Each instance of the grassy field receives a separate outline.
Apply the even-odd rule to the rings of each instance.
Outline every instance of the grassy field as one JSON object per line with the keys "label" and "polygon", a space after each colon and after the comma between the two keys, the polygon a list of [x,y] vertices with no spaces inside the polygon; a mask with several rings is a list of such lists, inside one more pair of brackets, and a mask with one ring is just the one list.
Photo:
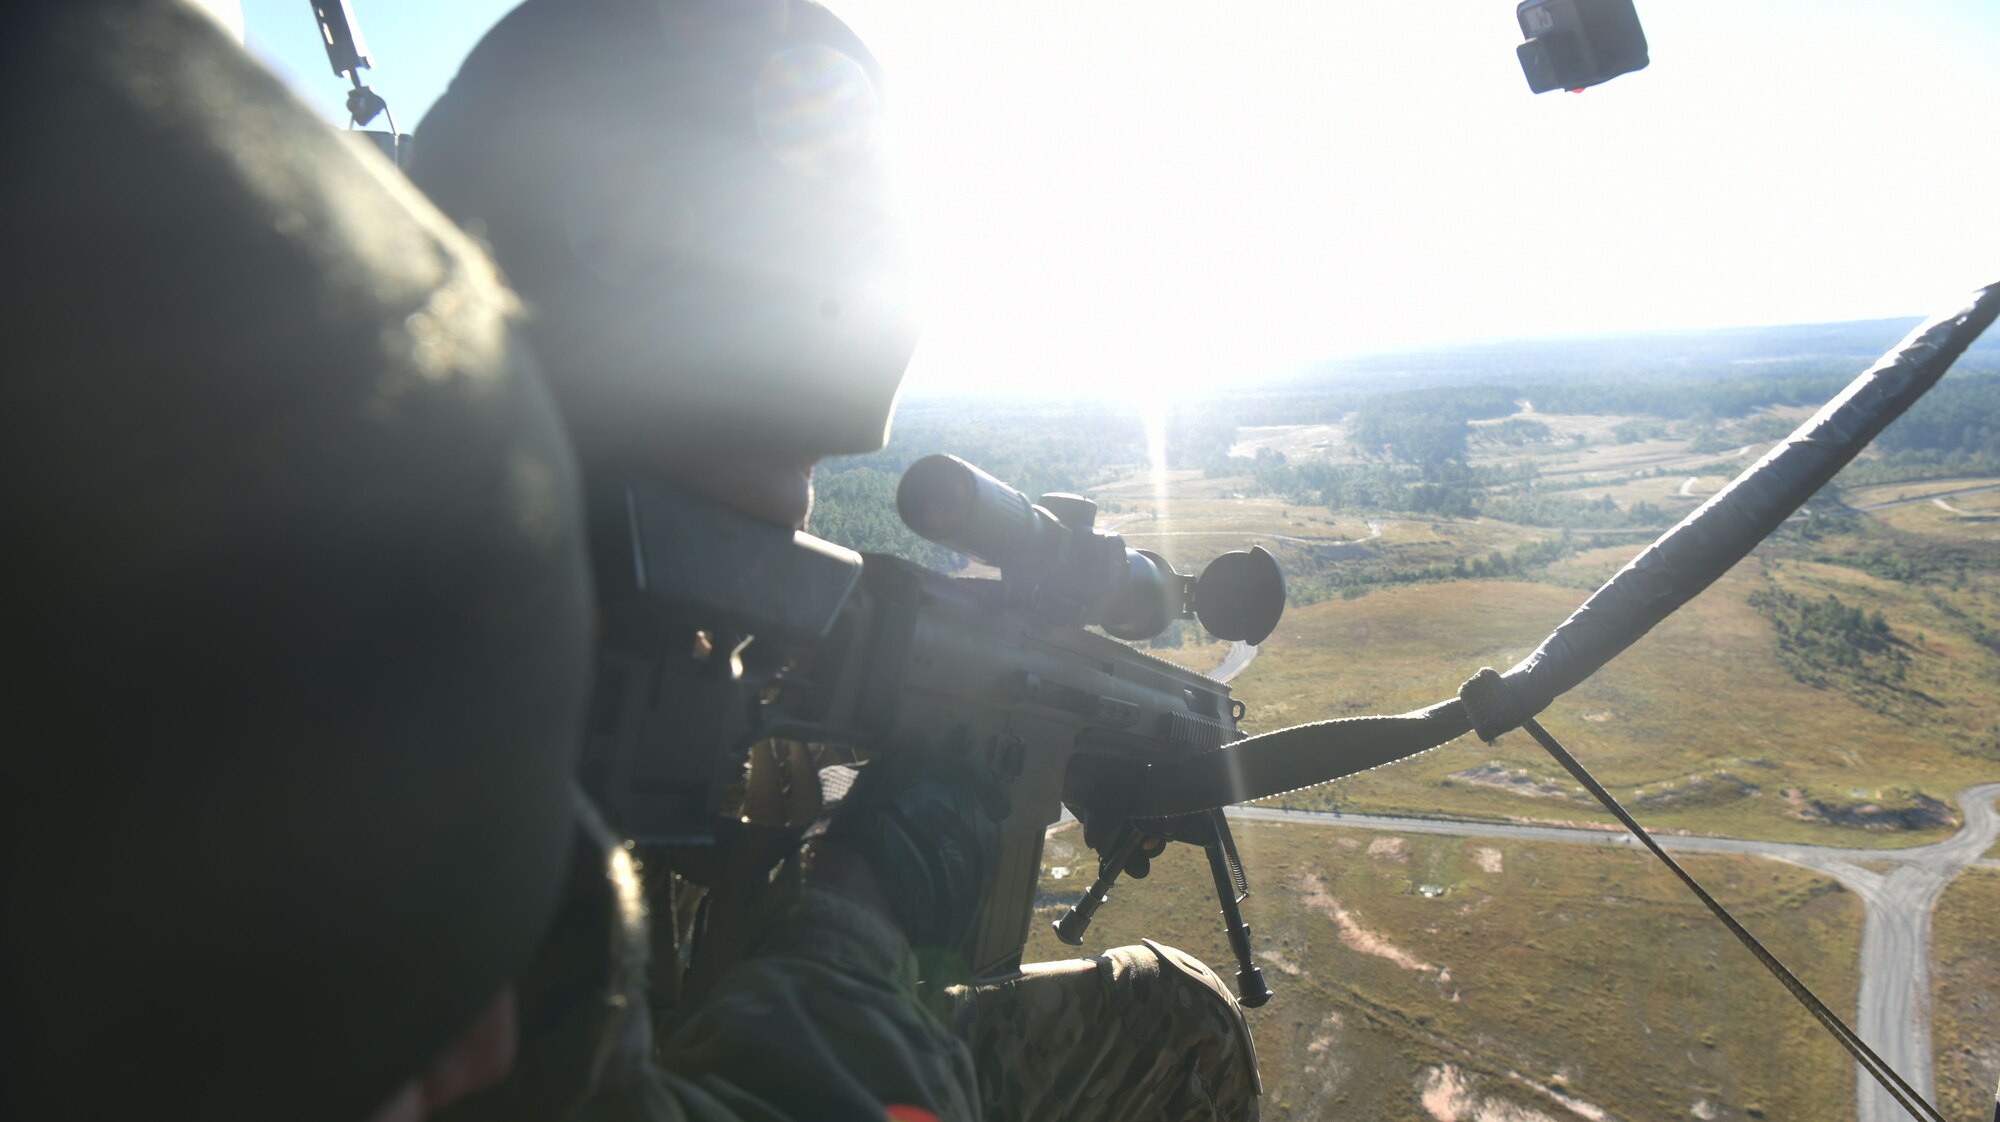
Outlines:
{"label": "grassy field", "polygon": [[[1868,514],[1820,542],[1769,545],[1550,710],[1545,720],[1648,824],[1659,828],[1828,843],[1895,846],[1943,835],[1952,827],[1941,805],[1959,787],[1994,776],[2000,756],[1978,751],[2000,724],[2000,651],[1986,639],[2000,623],[2000,570],[1965,561],[2000,537],[2000,525],[1968,521],[1924,502]],[[1584,549],[1524,579],[1379,584],[1413,569],[1511,550],[1550,533],[1498,522],[1339,517],[1270,498],[1242,499],[1243,480],[1174,477],[1166,503],[1133,496],[1121,529],[1184,569],[1197,570],[1217,553],[1262,540],[1293,573],[1324,574],[1349,597],[1295,606],[1234,688],[1250,708],[1245,728],[1255,732],[1309,720],[1407,710],[1447,697],[1480,665],[1508,668],[1637,550],[1633,544]],[[1424,757],[1286,798],[1289,805],[1564,822],[1608,821],[1533,744],[1517,734],[1490,748],[1468,738]],[[1902,658],[1901,681],[1806,684],[1782,664],[1775,626],[1749,604],[1759,590],[1778,590],[1816,601],[1829,595],[1884,616]],[[1190,647],[1176,657],[1197,669],[1220,662],[1221,648]],[[1885,555],[1920,565],[1923,573],[1882,575]],[[1307,542],[1356,541],[1336,558]]]}
{"label": "grassy field", "polygon": [[1967,871],[1945,890],[1934,917],[1934,942],[1937,952],[1933,977],[1934,1053],[1938,1105],[1947,1118],[1979,1119],[1987,1116],[2000,1075],[2000,928],[1994,924],[2000,913],[2000,871],[1974,868]]}
{"label": "grassy field", "polygon": [[[1592,847],[1475,841],[1246,822],[1238,831],[1254,892],[1244,907],[1277,999],[1251,1015],[1267,1084],[1266,1117],[1532,1121],[1853,1117],[1851,1063],[1672,878],[1641,855]],[[1649,828],[1887,849],[1941,838],[1956,827],[1953,792],[2000,776],[2000,491],[1929,501],[1933,495],[1993,481],[1958,478],[1857,489],[1839,496],[1851,507],[1912,497],[1917,501],[1787,529],[1541,717]],[[1498,522],[1334,513],[1252,493],[1250,481],[1179,473],[1165,483],[1128,479],[1112,491],[1133,541],[1195,571],[1222,550],[1266,543],[1315,602],[1296,602],[1234,687],[1253,733],[1311,720],[1406,711],[1447,698],[1480,666],[1511,667],[1644,544],[1645,535],[1574,534],[1570,554],[1485,579],[1440,579],[1439,567],[1547,541],[1557,530]],[[1468,737],[1414,759],[1271,800],[1279,805],[1579,825],[1611,822],[1533,742],[1516,732],[1489,746]],[[1949,1117],[1980,1117],[2000,1063],[1994,1032],[2000,965],[1990,917],[2000,913],[2000,874],[1978,869],[1950,889],[1936,921],[1938,1078]],[[1852,1011],[1861,904],[1832,881],[1792,867],[1745,858],[1697,858],[1691,868],[1836,1009]],[[1565,496],[1653,504],[1678,519],[1769,444],[1696,455],[1681,439],[1610,443],[1602,418],[1574,428],[1588,443],[1501,450],[1538,457],[1546,480],[1589,483]],[[1201,856],[1185,849],[1115,895],[1090,935],[1094,947],[1159,937],[1233,973]],[[1879,650],[1854,665],[1820,662],[1780,630],[1784,605],[1823,605],[1831,597],[1881,623]],[[1089,879],[1092,857],[1062,835],[1051,841],[1045,899],[1073,898]],[[1260,432],[1264,445],[1304,451],[1336,429]],[[1219,663],[1225,646],[1192,644],[1164,653],[1198,669]],[[1031,959],[1072,954],[1037,930]]]}
{"label": "grassy field", "polygon": [[[1642,855],[1591,847],[1393,835],[1292,824],[1241,823],[1236,829],[1253,890],[1244,907],[1275,999],[1249,1015],[1266,1084],[1265,1117],[1275,1119],[1357,1118],[1433,1122],[1438,1119],[1563,1120],[1852,1118],[1852,1066],[1834,1044],[1668,874]],[[1860,904],[1834,883],[1793,867],[1750,859],[1697,858],[1689,867],[1838,1010],[1853,1010]],[[1088,935],[1090,951],[1151,936],[1198,954],[1227,979],[1234,973],[1204,861],[1195,849],[1178,847],[1156,863],[1152,877],[1117,890]],[[1048,864],[1072,864],[1070,877],[1043,880],[1045,899],[1074,899],[1090,875],[1072,829],[1051,839]],[[1029,960],[1072,956],[1038,923]]]}
{"label": "grassy field", "polygon": [[[1684,478],[1688,472],[1722,461],[1736,462],[1747,468],[1768,444],[1749,444],[1716,452],[1698,452],[1690,450],[1690,441],[1677,439],[1654,439],[1623,443],[1594,443],[1571,455],[1553,458],[1543,466],[1542,475],[1555,482],[1576,479],[1611,480],[1628,477],[1640,472],[1652,472]],[[1625,418],[1602,418],[1616,423]]]}
{"label": "grassy field", "polygon": [[[1887,502],[1921,498],[1968,488],[1990,485],[2000,481],[1985,477],[1948,476],[1941,478],[1845,489],[1842,493],[1843,502],[1858,508]],[[1969,503],[1979,496],[1968,496]]]}
{"label": "grassy field", "polygon": [[[2000,757],[1979,750],[2000,720],[2000,649],[1989,640],[2000,620],[2000,569],[1955,567],[1937,580],[1877,576],[1883,552],[1937,567],[1979,552],[2000,527],[1946,522],[1949,514],[1925,504],[1886,511],[1925,521],[1921,531],[1885,525],[1812,543],[1778,543],[1760,551],[1550,709],[1543,721],[1647,823],[1657,828],[1846,845],[1903,846],[1949,833],[1949,813],[1927,803],[2000,773]],[[1449,697],[1482,664],[1504,669],[1529,652],[1591,590],[1632,556],[1634,546],[1607,546],[1564,557],[1529,580],[1462,580],[1373,588],[1358,596],[1293,607],[1234,689],[1249,708],[1246,729],[1261,731],[1310,720],[1405,711]],[[1467,738],[1428,755],[1281,799],[1287,805],[1564,822],[1609,821],[1538,747],[1517,733],[1490,747]],[[1834,678],[1808,685],[1783,664],[1777,630],[1749,601],[1760,590],[1781,590],[1814,602],[1832,596],[1882,616],[1894,641],[1898,681]],[[1523,539],[1519,527],[1482,523],[1439,526],[1424,546],[1379,548],[1419,554]]]}
{"label": "grassy field", "polygon": [[1148,653],[1185,667],[1206,673],[1215,669],[1225,658],[1233,644],[1218,640],[1201,639],[1196,632],[1191,634],[1180,647],[1145,647]]}

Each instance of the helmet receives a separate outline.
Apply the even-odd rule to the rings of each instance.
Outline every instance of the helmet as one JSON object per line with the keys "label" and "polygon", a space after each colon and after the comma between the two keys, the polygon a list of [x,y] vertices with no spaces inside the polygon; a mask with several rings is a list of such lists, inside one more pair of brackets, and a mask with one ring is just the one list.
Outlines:
{"label": "helmet", "polygon": [[13,662],[0,812],[8,949],[0,975],[9,1038],[0,1063],[0,1116],[357,1119],[427,1065],[532,957],[561,895],[576,823],[570,790],[594,636],[574,468],[555,410],[514,332],[511,298],[484,257],[383,162],[354,153],[194,7],[138,0],[46,5],[15,34],[7,88],[61,107],[22,126],[38,158],[9,168],[1,211],[0,317],[15,369],[0,385],[0,485],[12,542],[5,608]]}
{"label": "helmet", "polygon": [[873,451],[885,443],[889,411],[915,341],[906,250],[893,207],[878,130],[880,72],[851,30],[823,8],[798,0],[529,0],[507,16],[480,43],[419,129],[413,177],[447,213],[488,242],[510,281],[533,306],[531,333],[582,455],[644,462],[650,449],[711,447],[811,455]]}

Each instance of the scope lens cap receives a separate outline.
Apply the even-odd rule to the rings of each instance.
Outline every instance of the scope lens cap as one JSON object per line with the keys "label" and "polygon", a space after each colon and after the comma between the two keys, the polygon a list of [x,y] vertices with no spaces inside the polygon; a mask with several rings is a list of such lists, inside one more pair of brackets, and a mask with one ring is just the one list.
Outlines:
{"label": "scope lens cap", "polygon": [[1275,630],[1285,606],[1286,591],[1283,573],[1274,555],[1259,545],[1250,550],[1225,553],[1210,563],[1195,583],[1192,602],[1203,628],[1220,639],[1259,644]]}

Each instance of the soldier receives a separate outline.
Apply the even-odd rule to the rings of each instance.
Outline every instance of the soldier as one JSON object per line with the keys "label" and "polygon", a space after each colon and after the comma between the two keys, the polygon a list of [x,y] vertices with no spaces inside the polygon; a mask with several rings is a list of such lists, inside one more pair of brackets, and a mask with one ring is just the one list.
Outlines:
{"label": "soldier", "polygon": [[[908,270],[877,143],[880,73],[864,46],[824,8],[797,0],[732,4],[717,0],[529,0],[488,33],[419,130],[415,178],[444,210],[483,238],[532,309],[530,332],[589,472],[608,464],[669,480],[781,525],[804,525],[815,459],[882,447],[895,391],[913,345]],[[909,987],[907,938],[933,942],[973,905],[986,818],[974,778],[924,775],[893,778],[842,808],[805,884],[812,923],[786,919],[693,1007],[666,1010],[658,1061],[704,1086],[760,1087],[760,1106],[800,1117],[863,1117],[868,1103],[912,1105],[948,1117],[1033,1118],[1255,1118],[1258,1090],[1252,1044],[1233,995],[1196,959],[1150,943],[1085,960],[1030,966],[1017,981],[954,989],[919,1008]],[[658,1079],[608,1078],[591,1106],[607,1117],[656,1117]],[[901,1001],[845,1007],[858,1024],[825,1015],[822,995],[895,977]],[[914,836],[879,838],[879,822],[923,823]],[[880,816],[877,798],[900,800],[900,814]],[[886,1063],[902,1082],[870,1083]],[[505,1100],[508,1086],[467,1107]],[[965,1088],[967,1046],[977,1085]],[[847,1078],[866,1089],[843,1098]],[[864,789],[883,766],[863,768]]]}
{"label": "soldier", "polygon": [[0,325],[13,361],[0,385],[0,479],[9,530],[7,751],[1,783],[6,951],[0,958],[0,1115],[12,1119],[413,1119],[493,1082],[510,1068],[516,1035],[516,988],[562,899],[577,822],[570,786],[593,639],[590,590],[566,437],[513,327],[517,305],[482,254],[385,165],[360,160],[204,14],[183,3],[80,0],[14,11],[2,80],[25,116],[3,181]]}
{"label": "soldier", "polygon": [[[428,1117],[974,1117],[978,1109],[964,1047],[914,1001],[903,930],[948,926],[978,878],[982,815],[962,782],[871,770],[870,797],[923,810],[924,826],[826,842],[801,901],[655,1050],[639,1005],[644,927],[632,865],[569,786],[588,675],[592,617],[571,454],[515,329],[515,304],[479,253],[377,160],[356,158],[210,24],[182,4],[93,0],[35,7],[14,29],[6,78],[19,103],[42,105],[18,138],[28,158],[6,178],[5,331],[22,370],[0,391],[15,566],[8,593],[9,636],[28,656],[12,678],[15,734],[3,791],[9,952],[0,983],[7,1024],[0,1092],[5,1117],[406,1120]],[[724,499],[780,522],[802,507],[804,468],[766,452],[747,459]],[[1094,966],[1117,995],[1160,967]],[[1188,984],[1143,986],[1172,1009]],[[910,914],[912,884],[939,907]],[[666,401],[707,409],[694,389]]]}

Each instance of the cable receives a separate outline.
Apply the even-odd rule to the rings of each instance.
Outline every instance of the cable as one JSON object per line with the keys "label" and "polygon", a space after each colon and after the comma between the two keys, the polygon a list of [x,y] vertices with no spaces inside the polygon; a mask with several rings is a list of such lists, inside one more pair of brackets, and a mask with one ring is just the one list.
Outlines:
{"label": "cable", "polygon": [[[1920,1096],[1902,1077],[1770,952],[1661,847],[1592,775],[1550,734],[1530,717],[1520,725],[1611,812],[1631,833],[1659,858],[1808,1010],[1909,1114],[1923,1122],[1945,1122],[1941,1114]],[[1996,1122],[2000,1122],[2000,1104],[1996,1105]]]}

